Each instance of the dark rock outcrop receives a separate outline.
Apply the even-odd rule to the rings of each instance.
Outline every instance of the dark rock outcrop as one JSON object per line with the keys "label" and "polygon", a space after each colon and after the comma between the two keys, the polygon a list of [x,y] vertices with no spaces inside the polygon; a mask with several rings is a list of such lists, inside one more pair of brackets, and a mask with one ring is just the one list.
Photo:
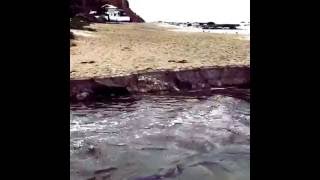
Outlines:
{"label": "dark rock outcrop", "polygon": [[70,80],[70,97],[72,101],[86,100],[98,96],[110,97],[116,95],[125,95],[137,93],[147,93],[170,92],[182,92],[202,90],[208,90],[217,87],[230,87],[234,86],[239,87],[248,87],[250,84],[250,67],[244,66],[246,67],[222,67],[202,68],[189,70],[173,71],[164,71],[140,73],[124,76],[104,78],[96,78],[88,80]]}
{"label": "dark rock outcrop", "polygon": [[98,10],[102,5],[106,4],[110,4],[115,6],[119,8],[124,10],[130,17],[132,22],[144,22],[144,21],[141,17],[131,10],[129,4],[128,0],[71,0],[70,3],[70,16],[72,17],[79,13],[87,13],[91,10]]}

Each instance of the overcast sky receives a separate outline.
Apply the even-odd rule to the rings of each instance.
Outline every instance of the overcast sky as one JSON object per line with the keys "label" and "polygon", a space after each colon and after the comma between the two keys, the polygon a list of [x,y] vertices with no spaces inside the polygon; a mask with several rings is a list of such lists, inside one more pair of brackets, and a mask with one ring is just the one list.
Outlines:
{"label": "overcast sky", "polygon": [[187,21],[191,22],[198,21],[212,21],[218,23],[238,23],[241,21],[250,21],[250,0],[129,0],[130,6],[133,11],[134,11],[148,22],[153,21]]}

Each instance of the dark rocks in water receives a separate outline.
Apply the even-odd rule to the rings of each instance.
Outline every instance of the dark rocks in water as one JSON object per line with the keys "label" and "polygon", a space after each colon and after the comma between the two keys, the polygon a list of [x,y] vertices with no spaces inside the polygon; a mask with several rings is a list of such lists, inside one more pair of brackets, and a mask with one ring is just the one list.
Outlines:
{"label": "dark rocks in water", "polygon": [[110,178],[111,176],[112,171],[114,171],[118,169],[115,167],[110,167],[102,169],[101,169],[94,171],[94,176],[86,180],[106,180]]}
{"label": "dark rocks in water", "polygon": [[106,174],[99,176],[101,175],[97,175],[86,180],[106,180],[110,178],[111,176],[112,175],[108,173]]}
{"label": "dark rocks in water", "polygon": [[111,176],[111,174],[109,174],[101,176],[101,180],[106,180],[110,178]]}
{"label": "dark rocks in water", "polygon": [[176,168],[171,168],[168,170],[167,171],[163,176],[163,177],[168,178],[175,177],[176,175]]}
{"label": "dark rocks in water", "polygon": [[168,178],[173,178],[178,176],[181,175],[184,169],[181,164],[177,164],[175,168],[171,168],[166,171],[166,173],[162,175],[163,177]]}
{"label": "dark rocks in water", "polygon": [[182,174],[183,170],[181,163],[180,165],[179,163],[176,167],[167,169],[164,173],[155,174],[150,176],[140,177],[135,178],[132,180],[158,180],[166,178],[174,178]]}
{"label": "dark rocks in water", "polygon": [[132,179],[135,180],[161,180],[163,177],[160,175],[153,175],[151,176],[139,177]]}
{"label": "dark rocks in water", "polygon": [[97,153],[96,152],[96,148],[92,145],[90,147],[89,145],[88,152],[88,153],[93,154]]}
{"label": "dark rocks in water", "polygon": [[184,169],[182,165],[181,164],[177,164],[177,167],[176,165],[178,173],[181,174],[182,173]]}
{"label": "dark rocks in water", "polygon": [[117,168],[115,167],[107,167],[109,168],[100,169],[95,171],[94,174],[108,173],[109,172],[117,170]]}
{"label": "dark rocks in water", "polygon": [[143,150],[161,150],[159,151],[163,150],[167,150],[167,148],[159,147],[144,147],[140,149]]}
{"label": "dark rocks in water", "polygon": [[216,162],[207,161],[203,161],[203,162],[196,163],[189,166],[191,167],[200,166],[198,165],[203,166],[209,168],[207,169],[216,168],[214,169],[218,168],[223,170],[227,172],[231,172],[230,170],[226,168],[222,165]]}

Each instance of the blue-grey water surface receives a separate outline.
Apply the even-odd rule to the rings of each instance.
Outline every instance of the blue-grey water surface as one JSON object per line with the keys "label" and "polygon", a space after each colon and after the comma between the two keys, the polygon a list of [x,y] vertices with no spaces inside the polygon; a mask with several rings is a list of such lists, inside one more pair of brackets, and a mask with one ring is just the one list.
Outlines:
{"label": "blue-grey water surface", "polygon": [[200,96],[170,96],[134,96],[118,98],[108,102],[85,104],[72,104],[70,111],[70,137],[70,166],[71,180],[101,179],[124,180],[155,180],[159,179],[202,180],[250,180],[250,103],[243,100],[222,95]]}

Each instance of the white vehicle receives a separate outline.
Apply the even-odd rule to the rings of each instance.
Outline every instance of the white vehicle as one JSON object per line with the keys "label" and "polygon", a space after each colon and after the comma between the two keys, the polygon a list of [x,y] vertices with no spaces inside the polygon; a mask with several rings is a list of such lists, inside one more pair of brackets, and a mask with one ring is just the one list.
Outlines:
{"label": "white vehicle", "polygon": [[112,5],[107,4],[101,7],[105,10],[105,17],[107,21],[125,22],[130,22],[130,20],[131,20],[129,16],[128,17],[124,10],[118,8]]}
{"label": "white vehicle", "polygon": [[128,16],[112,15],[109,15],[110,20],[109,18],[110,21],[127,22],[130,22],[130,17]]}

